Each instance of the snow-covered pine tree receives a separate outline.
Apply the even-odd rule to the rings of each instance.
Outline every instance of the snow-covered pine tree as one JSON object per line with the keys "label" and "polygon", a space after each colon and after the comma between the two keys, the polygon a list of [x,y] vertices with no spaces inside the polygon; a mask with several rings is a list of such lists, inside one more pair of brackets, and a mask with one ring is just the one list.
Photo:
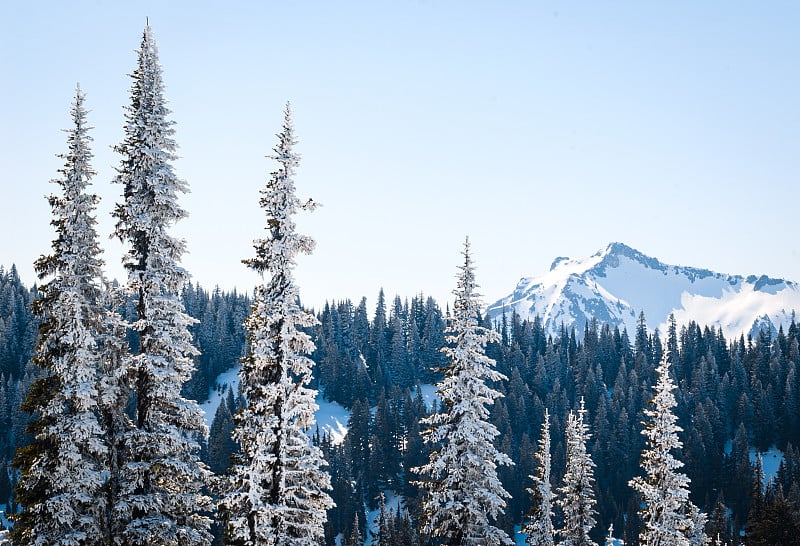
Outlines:
{"label": "snow-covered pine tree", "polygon": [[643,452],[641,466],[646,475],[633,478],[629,483],[641,496],[644,505],[640,513],[642,524],[639,540],[643,546],[689,546],[697,540],[689,538],[697,533],[691,515],[691,504],[689,500],[689,478],[677,470],[684,465],[671,453],[682,446],[677,434],[682,430],[677,424],[677,418],[673,411],[676,401],[673,392],[676,387],[669,374],[674,352],[667,350],[656,370],[658,375],[653,398],[650,403],[652,407],[643,411],[649,419],[641,433],[647,437],[647,446]]}
{"label": "snow-covered pine tree", "polygon": [[308,334],[301,329],[317,324],[316,318],[300,306],[298,292],[292,275],[297,255],[313,251],[314,241],[310,237],[297,233],[293,216],[300,210],[314,210],[315,204],[311,199],[304,203],[296,197],[293,176],[300,157],[293,151],[295,140],[290,108],[286,105],[284,121],[272,158],[279,162],[280,168],[272,173],[260,200],[260,206],[266,211],[268,237],[253,241],[257,257],[243,261],[247,266],[269,279],[257,287],[251,313],[245,321],[248,339],[248,353],[242,360],[240,388],[248,404],[236,414],[233,436],[241,448],[241,454],[233,465],[226,495],[222,498],[220,506],[226,526],[227,543],[233,545],[264,546],[298,546],[323,543],[326,511],[335,505],[327,492],[331,487],[321,450],[311,443],[307,433],[315,425],[316,390],[309,388],[314,362],[307,356],[316,349]]}
{"label": "snow-covered pine tree", "polygon": [[126,109],[125,140],[115,148],[123,157],[114,182],[122,185],[124,201],[113,211],[117,221],[114,235],[130,247],[122,261],[128,273],[127,292],[136,299],[137,320],[130,325],[138,339],[138,353],[131,356],[127,367],[135,398],[134,430],[126,434],[127,458],[120,469],[119,500],[114,516],[124,528],[122,541],[129,545],[202,545],[211,543],[210,520],[205,514],[212,508],[211,499],[202,492],[211,473],[199,460],[198,437],[207,433],[202,411],[197,403],[182,396],[180,391],[194,371],[193,356],[197,354],[188,327],[195,321],[185,313],[180,294],[189,276],[179,263],[185,248],[185,242],[169,234],[170,227],[188,214],[178,205],[178,194],[188,191],[186,183],[175,176],[172,165],[175,158],[174,123],[169,120],[156,44],[149,24],[144,30],[131,90],[131,103]]}
{"label": "snow-covered pine tree", "polygon": [[586,412],[583,398],[581,398],[579,411],[569,413],[566,429],[566,469],[562,487],[558,489],[559,497],[557,501],[563,512],[563,525],[559,532],[561,539],[558,546],[597,546],[588,535],[596,524],[594,507],[595,503],[593,485],[594,480],[593,469],[595,465],[586,449],[586,443],[590,437],[584,418]]}
{"label": "snow-covered pine tree", "polygon": [[550,480],[551,466],[551,446],[549,409],[545,409],[545,413],[541,436],[538,443],[539,448],[535,455],[538,462],[537,474],[529,477],[533,480],[533,488],[527,489],[533,500],[529,520],[522,530],[527,534],[526,543],[531,546],[553,546],[555,533],[552,521],[553,514],[552,510],[553,496]]}
{"label": "snow-covered pine tree", "polygon": [[29,429],[34,433],[33,443],[19,451],[16,464],[22,475],[16,487],[17,499],[24,507],[22,512],[13,516],[16,522],[12,535],[15,543],[22,545],[83,545],[104,543],[106,523],[105,479],[103,466],[106,455],[102,428],[97,418],[99,349],[98,339],[105,327],[104,310],[100,304],[102,291],[102,258],[97,239],[95,211],[99,198],[86,192],[94,172],[90,164],[92,156],[83,93],[78,86],[71,112],[74,126],[68,130],[68,152],[59,156],[65,159],[60,178],[52,181],[61,187],[62,194],[49,196],[57,238],[52,242],[52,253],[39,258],[34,265],[40,279],[51,279],[39,287],[40,297],[33,303],[33,310],[42,321],[34,362],[48,374],[34,383],[22,408],[36,416]]}
{"label": "snow-covered pine tree", "polygon": [[609,527],[605,540],[605,546],[614,546],[618,543],[617,539],[613,536],[614,530],[613,525],[612,523]]}
{"label": "snow-covered pine tree", "polygon": [[497,466],[514,464],[509,457],[495,448],[493,442],[500,432],[489,421],[488,406],[503,395],[485,382],[507,380],[505,376],[494,369],[495,362],[485,355],[485,344],[499,339],[499,333],[479,326],[480,303],[468,239],[463,250],[464,263],[459,269],[453,314],[446,332],[448,345],[443,349],[450,362],[443,368],[444,378],[437,386],[438,395],[443,402],[443,410],[422,420],[424,441],[434,447],[428,463],[413,470],[421,476],[423,532],[449,545],[486,545],[513,544],[506,533],[491,523],[504,510],[508,496],[497,475]]}
{"label": "snow-covered pine tree", "polygon": [[379,511],[376,524],[377,529],[373,535],[372,538],[371,546],[382,546],[388,544],[391,531],[391,515],[387,510],[385,500],[385,496],[382,491],[379,495]]}

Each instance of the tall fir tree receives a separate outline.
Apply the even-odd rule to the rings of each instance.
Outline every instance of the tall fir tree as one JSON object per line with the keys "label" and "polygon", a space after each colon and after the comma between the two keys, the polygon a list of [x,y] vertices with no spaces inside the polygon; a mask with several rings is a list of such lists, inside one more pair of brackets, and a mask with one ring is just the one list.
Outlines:
{"label": "tall fir tree", "polygon": [[293,176],[300,157],[293,151],[295,140],[290,108],[286,105],[284,121],[272,158],[279,162],[280,168],[272,173],[259,202],[266,213],[268,238],[254,240],[256,257],[243,261],[247,266],[270,279],[257,287],[251,313],[245,322],[248,338],[249,352],[242,360],[241,389],[248,404],[235,415],[234,439],[241,445],[241,455],[232,468],[227,492],[221,502],[229,545],[297,546],[322,543],[327,510],[335,506],[328,492],[331,481],[320,449],[311,443],[307,433],[315,425],[316,397],[317,391],[307,387],[312,378],[313,361],[308,357],[316,348],[304,329],[318,324],[316,318],[300,306],[298,292],[293,276],[297,255],[311,253],[315,242],[310,237],[297,233],[293,217],[299,210],[314,210],[315,204],[311,199],[304,203],[296,197]]}
{"label": "tall fir tree", "polygon": [[438,538],[447,545],[486,545],[513,544],[506,533],[491,523],[504,510],[508,496],[497,475],[497,465],[513,465],[509,457],[495,448],[493,441],[500,433],[489,421],[489,406],[503,394],[487,385],[488,381],[505,381],[506,377],[494,369],[495,362],[485,355],[485,344],[499,340],[499,333],[479,325],[480,303],[468,239],[463,250],[464,263],[459,269],[453,314],[447,329],[447,346],[443,349],[450,362],[443,369],[445,377],[436,387],[443,404],[443,410],[422,420],[424,441],[433,447],[428,463],[414,470],[421,476],[423,533]]}
{"label": "tall fir tree", "polygon": [[549,410],[545,409],[544,420],[540,439],[538,444],[539,448],[535,455],[538,463],[538,469],[536,475],[532,476],[533,488],[529,489],[533,500],[529,520],[522,530],[527,534],[526,543],[531,546],[554,546],[554,527],[552,522],[553,512],[552,508],[554,500],[550,481],[551,465],[551,452],[550,419]]}
{"label": "tall fir tree", "polygon": [[120,469],[120,499],[115,516],[124,526],[124,542],[131,545],[201,545],[211,543],[210,520],[203,513],[211,509],[211,499],[202,492],[211,474],[199,459],[198,437],[207,434],[202,411],[197,403],[182,396],[181,390],[194,371],[193,356],[197,355],[189,328],[195,321],[185,313],[180,295],[188,279],[188,273],[179,265],[186,243],[168,233],[173,225],[188,214],[178,205],[178,194],[188,192],[187,184],[176,177],[171,163],[176,159],[173,122],[169,120],[156,44],[149,24],[144,30],[131,90],[131,103],[126,109],[125,139],[116,148],[122,159],[115,182],[123,186],[124,201],[115,208],[116,226],[115,235],[130,247],[122,261],[128,273],[127,291],[136,301],[136,319],[131,325],[139,352],[129,358],[129,375],[135,398],[134,429],[126,435],[126,445],[129,455]]}
{"label": "tall fir tree", "polygon": [[589,536],[596,523],[595,517],[594,478],[593,469],[595,465],[587,451],[586,444],[590,437],[585,418],[586,411],[582,397],[578,411],[569,413],[566,429],[566,469],[562,487],[558,489],[559,497],[557,502],[563,513],[563,524],[559,532],[561,539],[558,546],[596,546]]}
{"label": "tall fir tree", "polygon": [[98,371],[102,357],[98,344],[105,327],[105,312],[101,304],[103,287],[101,251],[97,239],[95,211],[99,198],[87,192],[94,171],[90,164],[92,156],[83,93],[78,86],[71,112],[74,126],[68,130],[68,153],[58,156],[66,160],[59,179],[52,181],[61,187],[62,194],[49,196],[57,237],[52,244],[52,253],[37,259],[35,267],[40,279],[51,279],[39,287],[40,296],[33,304],[34,313],[42,320],[34,362],[48,374],[33,385],[22,408],[36,415],[30,427],[34,442],[19,451],[16,463],[21,475],[16,491],[17,499],[24,507],[22,512],[14,516],[13,540],[19,545],[86,545],[103,543],[107,529],[104,465],[107,453],[102,427],[98,420]]}
{"label": "tall fir tree", "polygon": [[656,370],[657,378],[651,408],[643,410],[649,419],[642,433],[647,439],[647,446],[642,454],[641,466],[646,475],[633,478],[629,484],[641,495],[643,506],[640,512],[642,523],[639,541],[643,546],[689,546],[697,543],[698,537],[695,520],[700,517],[689,500],[689,477],[678,471],[684,464],[672,454],[683,445],[677,435],[682,430],[677,424],[677,418],[673,411],[677,404],[673,391],[676,387],[669,373],[675,353],[668,349]]}

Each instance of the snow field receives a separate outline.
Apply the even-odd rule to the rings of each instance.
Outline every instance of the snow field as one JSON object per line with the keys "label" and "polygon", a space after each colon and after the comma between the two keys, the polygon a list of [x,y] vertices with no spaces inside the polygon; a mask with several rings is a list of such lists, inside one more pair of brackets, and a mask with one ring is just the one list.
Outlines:
{"label": "snow field", "polygon": [[235,396],[239,393],[239,375],[240,365],[237,365],[221,374],[216,378],[215,386],[210,389],[208,400],[200,405],[201,409],[205,412],[205,421],[208,428],[210,428],[218,407],[227,394],[229,386],[233,388]]}
{"label": "snow field", "polygon": [[[784,458],[784,453],[774,446],[765,451],[760,453],[762,461],[762,467],[765,479],[765,488],[767,483],[776,479],[780,465]],[[755,464],[759,454],[753,447],[750,450],[749,456],[751,464]]]}
{"label": "snow field", "polygon": [[[749,451],[749,459],[751,464],[755,465],[759,454],[761,455],[762,463],[762,469],[765,481],[764,488],[771,481],[775,480],[781,463],[784,459],[784,453],[776,447],[772,446],[767,451],[759,452],[754,448],[751,447]],[[724,449],[725,455],[730,455],[732,448],[732,440],[729,439],[725,444]]]}

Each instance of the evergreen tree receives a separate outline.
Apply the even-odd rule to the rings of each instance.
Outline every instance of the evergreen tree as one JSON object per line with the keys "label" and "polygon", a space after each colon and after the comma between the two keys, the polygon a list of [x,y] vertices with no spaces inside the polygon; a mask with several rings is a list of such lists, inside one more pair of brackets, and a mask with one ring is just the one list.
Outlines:
{"label": "evergreen tree", "polygon": [[181,395],[183,385],[191,378],[194,368],[192,357],[197,354],[189,329],[194,320],[186,314],[180,296],[189,274],[178,264],[185,249],[185,242],[170,235],[169,229],[187,214],[178,204],[178,194],[187,191],[187,184],[174,175],[172,161],[176,159],[173,122],[169,121],[157,48],[149,24],[144,30],[131,90],[131,103],[127,108],[124,141],[115,148],[123,156],[115,182],[123,186],[123,203],[117,205],[114,214],[117,220],[115,235],[130,247],[122,261],[128,273],[127,291],[136,301],[136,317],[132,325],[137,353],[131,356],[128,367],[135,398],[135,429],[125,436],[129,457],[121,468],[120,499],[115,517],[124,523],[124,541],[129,545],[210,544],[209,518],[201,514],[211,508],[210,498],[201,492],[209,477],[208,469],[199,461],[198,437],[207,434],[202,412],[197,404]]}
{"label": "evergreen tree", "polygon": [[232,469],[228,492],[220,503],[227,522],[226,534],[231,545],[303,545],[323,542],[326,511],[334,505],[326,490],[330,489],[331,477],[323,470],[324,462],[321,450],[311,443],[307,433],[315,423],[316,391],[307,386],[312,377],[313,362],[308,356],[315,348],[308,334],[301,330],[318,324],[314,316],[301,308],[293,274],[297,254],[312,252],[314,239],[297,233],[292,217],[300,210],[314,210],[313,200],[303,203],[296,197],[293,175],[300,157],[292,151],[295,141],[290,109],[288,103],[284,113],[284,123],[273,158],[281,165],[271,176],[259,202],[267,216],[268,238],[254,240],[256,257],[243,262],[262,276],[269,272],[269,280],[257,287],[252,311],[245,323],[249,345],[248,354],[242,359],[241,388],[248,405],[236,414],[234,438],[241,446],[241,455]]}
{"label": "evergreen tree", "polygon": [[725,543],[732,542],[732,523],[730,515],[730,510],[725,504],[722,492],[715,503],[713,510],[709,518],[708,535],[718,542]]}
{"label": "evergreen tree", "polygon": [[385,294],[383,288],[380,288],[375,313],[369,335],[369,359],[370,369],[374,369],[372,376],[373,382],[377,384],[378,390],[383,386],[387,386],[391,380],[388,376],[389,370],[387,369],[388,349]]}
{"label": "evergreen tree", "polygon": [[384,546],[389,544],[390,536],[392,531],[391,524],[391,516],[386,507],[385,500],[385,496],[383,492],[381,492],[379,498],[379,512],[377,520],[377,530],[372,539],[371,546]]}
{"label": "evergreen tree", "polygon": [[49,196],[57,237],[52,244],[52,254],[40,257],[35,264],[39,278],[53,278],[39,287],[41,297],[34,302],[34,312],[42,321],[34,361],[49,374],[35,383],[24,404],[25,410],[36,415],[30,429],[34,436],[32,443],[20,451],[16,461],[21,477],[16,489],[17,499],[25,508],[16,516],[13,537],[16,544],[37,545],[101,544],[104,538],[106,525],[103,464],[106,456],[102,428],[97,418],[98,398],[97,373],[101,354],[98,348],[98,340],[104,328],[104,311],[100,304],[102,289],[101,252],[97,240],[95,210],[99,197],[86,192],[94,172],[90,164],[92,156],[83,94],[78,86],[71,112],[74,125],[68,132],[68,153],[59,156],[66,160],[59,179],[53,181],[61,187],[62,195]]}
{"label": "evergreen tree", "polygon": [[566,470],[559,493],[558,503],[563,513],[563,525],[559,532],[562,539],[558,546],[596,546],[589,536],[596,523],[594,506],[596,502],[594,498],[593,484],[594,480],[593,472],[594,464],[586,449],[586,443],[590,437],[584,418],[586,412],[582,398],[577,413],[570,411],[566,427]]}
{"label": "evergreen tree", "polygon": [[531,477],[534,483],[533,488],[528,490],[534,498],[529,521],[522,530],[527,534],[526,543],[531,546],[554,546],[554,529],[552,521],[553,514],[552,512],[553,496],[550,481],[551,462],[550,419],[549,412],[546,408],[536,459],[538,463],[537,475]]}
{"label": "evergreen tree", "polygon": [[231,436],[233,428],[233,419],[228,405],[225,400],[221,400],[210,427],[208,443],[208,464],[211,470],[217,474],[224,474],[230,466],[232,456],[236,451],[237,447]]}
{"label": "evergreen tree", "polygon": [[4,374],[7,379],[19,380],[24,374],[25,368],[33,355],[34,348],[38,338],[37,321],[30,311],[31,302],[37,296],[36,291],[25,287],[20,279],[16,268],[13,264],[9,271],[0,266],[0,374]]}
{"label": "evergreen tree", "polygon": [[748,546],[754,544],[760,546],[764,546],[769,543],[763,539],[764,531],[764,526],[767,503],[764,489],[765,485],[762,456],[758,452],[755,463],[752,467],[752,471],[749,494],[749,502],[746,526],[746,535],[748,538]]}
{"label": "evergreen tree", "polygon": [[10,478],[7,460],[4,458],[0,460],[0,504],[8,506],[12,491],[13,486]]}
{"label": "evergreen tree", "polygon": [[495,448],[493,442],[500,432],[488,422],[489,412],[487,406],[503,395],[485,383],[506,380],[505,376],[493,369],[494,362],[484,354],[485,343],[497,341],[500,335],[479,325],[480,302],[467,238],[463,254],[464,261],[455,292],[454,313],[447,331],[448,346],[444,350],[450,361],[443,371],[446,377],[437,385],[438,394],[443,403],[443,411],[425,418],[422,423],[428,427],[423,433],[425,442],[434,446],[428,463],[415,470],[422,478],[420,485],[424,492],[423,509],[423,533],[439,538],[449,545],[492,545],[512,543],[506,533],[489,522],[502,513],[509,495],[503,488],[497,476],[497,466],[513,464],[509,457]]}
{"label": "evergreen tree", "polygon": [[370,443],[370,433],[369,429],[371,417],[368,398],[355,400],[351,410],[347,425],[347,434],[344,441],[349,444],[354,472],[354,479],[359,501],[364,502],[367,496],[367,483],[371,468],[370,463],[372,459],[372,447]]}
{"label": "evergreen tree", "polygon": [[691,538],[695,533],[695,526],[690,513],[691,507],[688,488],[689,480],[685,474],[676,471],[684,465],[671,453],[682,446],[677,434],[682,430],[676,423],[677,419],[672,409],[677,405],[673,392],[675,386],[670,376],[673,353],[667,352],[656,370],[658,376],[650,409],[643,411],[649,419],[642,433],[647,439],[647,447],[643,453],[641,464],[646,476],[636,476],[629,484],[641,495],[644,506],[641,511],[642,527],[639,537],[642,546],[688,546],[694,543]]}
{"label": "evergreen tree", "polygon": [[762,546],[800,546],[800,512],[795,504],[785,497],[780,484],[770,483],[767,488],[762,518],[753,525],[747,535],[747,545]]}
{"label": "evergreen tree", "polygon": [[362,536],[358,517],[358,513],[355,512],[350,533],[346,540],[343,542],[343,546],[363,546],[364,540]]}
{"label": "evergreen tree", "polygon": [[409,515],[408,509],[402,508],[398,505],[396,512],[391,518],[390,528],[391,526],[390,540],[386,543],[391,546],[420,546],[420,540],[414,523]]}

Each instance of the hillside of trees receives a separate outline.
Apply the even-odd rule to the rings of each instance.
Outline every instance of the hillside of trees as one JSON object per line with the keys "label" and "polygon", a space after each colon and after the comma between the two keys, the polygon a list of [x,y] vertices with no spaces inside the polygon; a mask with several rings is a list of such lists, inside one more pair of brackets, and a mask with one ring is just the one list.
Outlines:
{"label": "hillside of trees", "polygon": [[[513,495],[501,523],[508,532],[523,520],[530,508],[530,477],[536,470],[534,454],[545,412],[549,410],[553,442],[553,484],[561,482],[565,466],[564,432],[568,413],[584,398],[592,436],[587,446],[595,465],[598,524],[592,537],[599,542],[611,523],[628,544],[636,544],[639,500],[627,481],[640,474],[639,461],[646,439],[640,432],[656,378],[656,367],[668,349],[678,356],[672,370],[677,387],[677,413],[683,447],[679,455],[690,478],[691,500],[709,516],[709,534],[729,543],[749,526],[752,535],[766,522],[758,516],[765,502],[779,505],[788,514],[781,525],[798,525],[800,504],[797,365],[800,330],[794,322],[773,339],[766,330],[755,338],[726,339],[720,331],[691,322],[680,327],[672,323],[666,333],[648,332],[641,315],[637,331],[630,334],[593,322],[582,332],[562,329],[558,336],[548,336],[537,319],[527,323],[512,314],[493,326],[500,334],[500,342],[488,345],[487,354],[497,361],[497,369],[509,379],[496,385],[505,396],[495,402],[490,419],[501,433],[496,444],[517,463],[500,471],[504,486]],[[382,293],[370,322],[366,320],[366,303],[343,302],[326,306],[320,314],[321,325],[315,333],[319,378],[327,396],[353,409],[350,432],[341,446],[326,446],[334,474],[350,471],[339,483],[355,483],[353,494],[375,508],[383,486],[404,495],[410,507],[417,506],[417,494],[405,471],[425,460],[417,422],[427,411],[414,385],[434,381],[430,369],[441,364],[443,313],[434,301],[418,296],[407,302],[396,297],[386,316]],[[753,453],[765,451],[775,445],[785,454],[775,481],[767,487]],[[354,517],[345,512],[334,519],[350,526]],[[364,393],[354,401],[352,391]],[[371,418],[365,407],[376,408]]]}
{"label": "hillside of trees", "polygon": [[[632,335],[592,322],[582,333],[564,329],[556,337],[545,334],[538,319],[528,323],[511,314],[491,327],[500,333],[500,342],[488,344],[487,352],[508,379],[494,386],[505,395],[492,408],[491,421],[500,431],[496,446],[517,464],[498,471],[510,498],[499,525],[509,532],[522,523],[532,504],[528,489],[538,466],[534,456],[546,409],[550,414],[552,440],[552,484],[560,484],[565,467],[564,431],[569,411],[584,398],[591,435],[587,448],[596,466],[597,525],[592,536],[599,543],[611,523],[628,544],[636,544],[638,519],[634,517],[639,500],[627,481],[640,474],[639,459],[645,442],[641,426],[663,352],[672,347],[679,356],[673,367],[682,450],[678,454],[690,479],[691,500],[709,516],[708,533],[730,543],[744,530],[749,537],[770,536],[770,529],[796,529],[800,520],[800,410],[796,368],[800,358],[800,328],[794,323],[773,338],[766,331],[756,337],[727,339],[713,328],[692,323],[660,333],[640,328]],[[322,434],[315,437],[330,465],[336,507],[330,511],[326,530],[329,544],[338,533],[351,537],[355,520],[365,533],[366,511],[378,509],[385,494],[403,495],[407,511],[391,515],[398,534],[411,534],[420,499],[409,469],[423,464],[427,457],[419,422],[433,410],[425,405],[418,385],[435,383],[440,377],[435,370],[442,366],[446,312],[433,299],[419,294],[409,300],[396,297],[388,305],[382,291],[371,309],[366,301],[329,303],[316,314],[320,324],[309,331],[317,347],[314,385],[351,411],[348,436],[337,446]],[[29,308],[36,291],[23,283],[13,268],[0,270],[0,442],[0,502],[12,509],[14,473],[8,464],[17,449],[30,441],[24,431],[29,417],[18,406],[39,372],[30,362],[37,334],[37,323]],[[202,353],[195,359],[197,369],[184,392],[203,403],[219,374],[235,365],[246,349],[242,324],[251,304],[247,295],[190,285],[182,292],[186,310],[200,321],[191,327],[194,342]],[[215,418],[204,457],[214,471],[223,474],[236,447],[229,437],[232,415],[243,402],[231,392]],[[785,454],[775,480],[768,484],[752,454],[775,446]]]}

